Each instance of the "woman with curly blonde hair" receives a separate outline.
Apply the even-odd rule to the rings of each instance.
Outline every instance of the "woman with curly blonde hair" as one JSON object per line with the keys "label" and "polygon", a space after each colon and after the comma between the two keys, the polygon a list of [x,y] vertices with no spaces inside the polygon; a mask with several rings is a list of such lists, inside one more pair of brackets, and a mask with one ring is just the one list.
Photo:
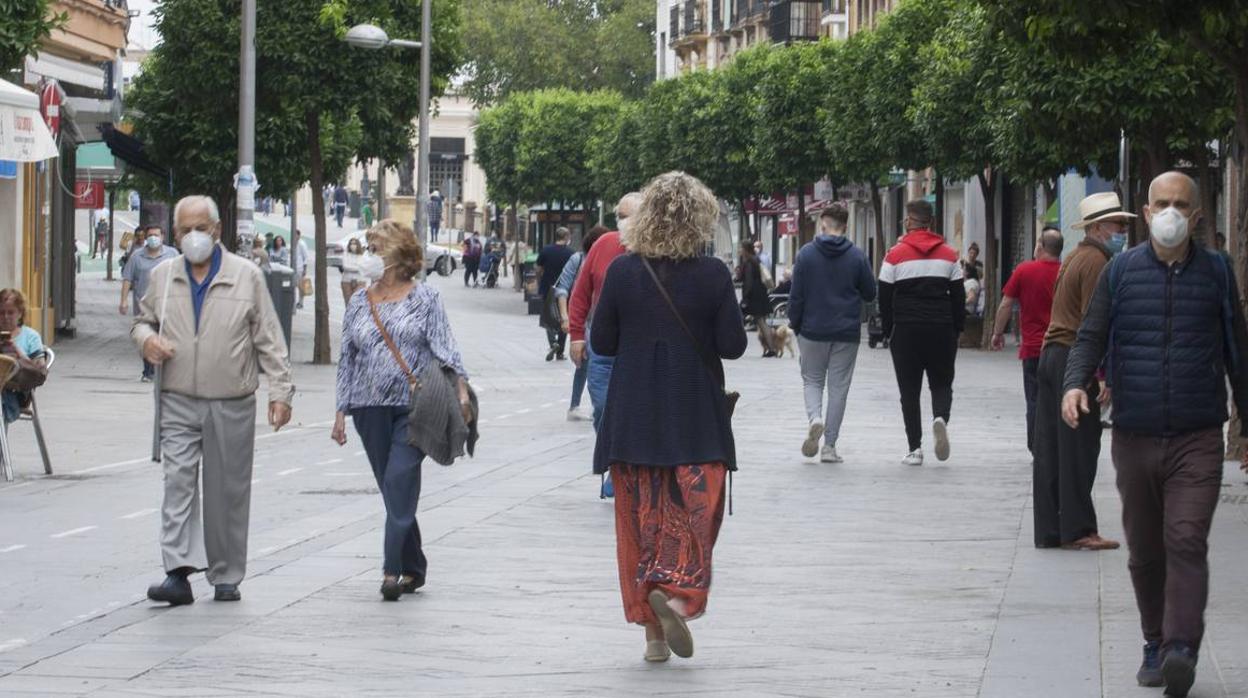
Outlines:
{"label": "woman with curly blonde hair", "polygon": [[623,243],[630,252],[611,263],[595,312],[590,340],[594,353],[616,357],[595,451],[594,472],[610,472],[614,482],[618,565],[626,620],[646,627],[646,661],[664,662],[673,652],[682,657],[693,656],[693,642],[685,621],[700,616],[706,608],[711,578],[711,556],[724,513],[726,477],[737,468],[729,407],[724,393],[722,359],[737,359],[746,349],[747,341],[731,275],[722,262],[702,254],[720,210],[714,196],[701,181],[680,171],[656,176],[645,188],[640,209],[633,217]]}

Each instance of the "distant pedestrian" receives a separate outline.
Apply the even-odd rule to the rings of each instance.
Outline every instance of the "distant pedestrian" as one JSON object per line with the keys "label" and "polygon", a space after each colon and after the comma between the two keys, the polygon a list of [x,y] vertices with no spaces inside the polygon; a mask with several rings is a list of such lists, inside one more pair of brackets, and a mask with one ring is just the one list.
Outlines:
{"label": "distant pedestrian", "polygon": [[631,252],[611,265],[594,312],[591,341],[595,354],[615,357],[613,384],[598,434],[594,463],[595,473],[611,471],[614,484],[618,567],[626,621],[646,627],[645,661],[665,662],[673,652],[681,657],[693,656],[693,641],[686,622],[705,612],[712,578],[712,553],[724,515],[726,478],[736,467],[735,448],[720,359],[740,358],[748,344],[730,273],[720,261],[702,254],[720,212],[715,197],[698,179],[678,171],[657,176],[644,188],[644,200],[624,243]]}
{"label": "distant pedestrian", "polygon": [[[631,192],[620,199],[615,209],[618,231],[603,234],[586,255],[569,299],[569,334],[572,341],[570,351],[571,358],[577,366],[587,365],[587,386],[593,411],[592,417],[595,430],[599,429],[605,409],[615,358],[596,353],[588,341],[592,333],[590,319],[602,293],[608,269],[616,258],[628,252],[622,240],[628,236],[631,218],[641,206],[643,196],[637,192]],[[600,497],[612,497],[614,492],[609,473],[600,485]]]}
{"label": "distant pedestrian", "polygon": [[769,275],[772,265],[772,258],[770,254],[765,251],[762,240],[754,240],[752,247],[753,251],[759,262]]}
{"label": "distant pedestrian", "polygon": [[1035,546],[1039,548],[1061,547],[1082,550],[1103,550],[1119,548],[1117,541],[1101,538],[1092,494],[1101,447],[1102,427],[1099,407],[1109,402],[1110,391],[1102,391],[1099,381],[1092,380],[1085,387],[1094,400],[1091,414],[1081,417],[1076,429],[1061,422],[1061,406],[1068,356],[1100,275],[1112,256],[1111,247],[1121,249],[1129,222],[1135,216],[1123,210],[1117,194],[1108,192],[1089,195],[1079,205],[1080,220],[1072,227],[1084,230],[1084,238],[1066,257],[1061,266],[1055,286],[1050,323],[1045,336],[1038,369],[1038,386],[1034,437],[1033,500]]}
{"label": "distant pedestrian", "polygon": [[[175,208],[175,230],[183,255],[158,266],[152,271],[149,292],[144,295],[130,334],[149,362],[162,365],[160,438],[164,484],[161,543],[166,580],[148,589],[148,598],[180,606],[195,601],[187,576],[205,568],[217,601],[238,601],[246,567],[258,379],[261,369],[269,381],[268,421],[276,431],[289,422],[293,391],[285,340],[261,270],[220,246],[221,224],[215,203],[209,197],[193,196],[180,199]],[[202,529],[200,485],[202,472]]]}
{"label": "distant pedestrian", "polygon": [[280,236],[276,236],[272,239],[270,254],[270,264],[282,264],[286,266],[290,266],[291,261],[289,248],[287,247],[285,238]]}
{"label": "distant pedestrian", "polygon": [[344,298],[344,303],[349,303],[351,298],[358,289],[366,285],[366,281],[362,275],[361,264],[364,254],[364,250],[359,237],[352,237],[348,242],[342,256],[341,287]]}
{"label": "distant pedestrian", "polygon": [[133,189],[129,194],[129,209],[132,211],[139,211],[141,208],[141,198],[138,192]]}
{"label": "distant pedestrian", "polygon": [[[119,313],[124,316],[131,313],[131,306],[136,317],[140,311],[140,301],[148,290],[152,270],[164,261],[178,257],[176,249],[164,245],[161,229],[157,226],[149,226],[143,231],[145,235],[136,237],[143,246],[131,254],[121,272],[122,282]],[[154,365],[146,359],[142,359],[143,368],[140,380],[144,382],[150,382],[154,374]]]}
{"label": "distant pedestrian", "polygon": [[331,436],[340,446],[346,444],[346,418],[350,416],[371,465],[386,510],[383,549],[383,580],[380,592],[385,600],[398,600],[402,594],[414,592],[425,584],[428,564],[416,515],[421,488],[421,467],[426,454],[409,443],[411,383],[431,365],[445,366],[458,375],[458,396],[465,421],[471,421],[467,374],[437,289],[417,280],[423,268],[423,250],[411,228],[385,219],[367,233],[370,252],[361,261],[361,272],[373,284],[352,296],[343,317],[341,353],[337,371],[335,420]]}
{"label": "distant pedestrian", "polygon": [[97,223],[95,229],[95,238],[92,250],[92,258],[101,257],[106,256],[108,248],[108,241],[109,225],[107,219],[101,218]]}
{"label": "distant pedestrian", "polygon": [[773,329],[768,321],[772,308],[769,293],[763,278],[763,268],[755,252],[755,244],[745,239],[740,245],[739,276],[742,296],[741,305],[744,314],[752,318],[757,328],[758,338],[763,350],[763,358],[778,356],[773,335]]}
{"label": "distant pedestrian", "polygon": [[334,188],[333,194],[334,214],[336,219],[337,227],[342,228],[345,215],[346,215],[349,199],[349,194],[345,188],[340,184]]}
{"label": "distant pedestrian", "polygon": [[309,257],[309,252],[300,230],[295,229],[291,247],[291,260],[294,271],[294,280],[296,284],[297,298],[296,308],[302,309],[305,296]]}
{"label": "distant pedestrian", "polygon": [[443,210],[444,200],[439,190],[435,189],[430,196],[426,211],[431,233],[431,239],[435,241],[438,239],[443,216]]}
{"label": "distant pedestrian", "polygon": [[538,293],[543,300],[542,325],[545,329],[548,345],[547,361],[564,360],[567,336],[563,329],[558,307],[557,295],[553,291],[556,282],[573,253],[568,244],[571,232],[565,227],[560,226],[556,231],[554,243],[543,248],[536,261],[535,271],[539,281]]}
{"label": "distant pedestrian", "polygon": [[[1190,231],[1201,217],[1196,182],[1182,173],[1168,172],[1152,181],[1145,213],[1151,240],[1116,257],[1099,277],[1066,365],[1063,381],[1062,419],[1075,430],[1093,410],[1095,396],[1086,391],[1098,366],[1107,362],[1115,402],[1112,451],[1129,554],[1129,568],[1146,645],[1136,681],[1143,686],[1166,686],[1166,696],[1186,696],[1193,682],[1202,639],[1209,582],[1208,537],[1223,485],[1223,425],[1228,420],[1226,383],[1229,379],[1239,415],[1248,414],[1248,336],[1234,272],[1221,256],[1190,241]],[[1239,437],[1248,437],[1248,422],[1241,422]],[[1240,466],[1248,472],[1248,458]]]}
{"label": "distant pedestrian", "polygon": [[1056,281],[1061,265],[1060,258],[1065,240],[1058,228],[1045,226],[1033,252],[1034,259],[1017,266],[1004,288],[1002,300],[997,310],[991,342],[992,349],[998,351],[1005,347],[1004,333],[1013,313],[1014,306],[1018,306],[1021,340],[1018,356],[1022,363],[1028,452],[1034,453],[1036,401],[1038,389],[1038,370],[1045,332],[1049,325]]}
{"label": "distant pedestrian", "polygon": [[263,237],[258,236],[253,239],[251,257],[252,261],[263,271],[267,274],[271,269],[271,262],[268,253],[265,249],[264,241]]}
{"label": "distant pedestrian", "polygon": [[[843,204],[834,203],[820,213],[820,235],[800,250],[793,270],[788,309],[789,325],[798,338],[808,431],[801,450],[806,458],[818,456],[823,463],[838,463],[843,461],[836,448],[861,340],[862,303],[875,300],[877,288],[869,260],[845,235],[849,212]],[[827,389],[827,411],[823,411],[825,385]]]}
{"label": "distant pedestrian", "polygon": [[935,449],[937,460],[946,461],[950,452],[948,433],[958,339],[963,329],[966,311],[962,271],[956,251],[932,230],[934,216],[931,204],[921,199],[906,203],[905,235],[886,255],[880,271],[879,298],[884,335],[888,339],[901,398],[902,411],[909,451],[902,461],[904,465],[920,466],[923,462],[920,396],[925,373],[931,395]]}
{"label": "distant pedestrian", "polygon": [[479,286],[479,270],[483,252],[483,248],[478,234],[474,232],[462,242],[462,259],[465,267],[464,276],[464,284],[466,288],[470,282],[474,288]]}
{"label": "distant pedestrian", "polygon": [[[581,241],[581,250],[573,254],[565,266],[554,288],[557,295],[562,330],[566,335],[570,330],[569,299],[586,257],[596,242],[609,231],[605,226],[598,225],[591,228]],[[580,408],[582,397],[588,376],[588,362],[582,361],[576,364],[573,380],[572,393],[567,417],[568,421],[581,421],[592,418],[584,413]]]}
{"label": "distant pedestrian", "polygon": [[366,199],[362,202],[361,209],[361,218],[365,228],[371,228],[374,220],[374,211],[371,200]]}

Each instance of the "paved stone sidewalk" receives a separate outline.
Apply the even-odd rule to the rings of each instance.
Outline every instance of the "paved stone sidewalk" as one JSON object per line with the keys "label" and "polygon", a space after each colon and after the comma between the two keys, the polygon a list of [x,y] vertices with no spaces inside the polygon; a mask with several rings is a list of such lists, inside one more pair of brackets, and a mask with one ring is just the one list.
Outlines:
{"label": "paved stone sidewalk", "polygon": [[[330,444],[325,423],[332,415],[332,368],[307,366],[311,314],[298,318],[296,429],[261,439],[253,511],[251,569],[239,604],[216,604],[201,578],[196,605],[170,610],[143,601],[143,586],[160,575],[153,518],[124,518],[159,505],[159,471],[142,460],[150,443],[150,393],[137,383],[137,364],[108,313],[115,291],[100,281],[83,281],[81,337],[62,345],[55,383],[41,396],[62,478],[41,479],[32,460],[18,484],[0,486],[0,552],[0,570],[0,695],[567,696],[1158,696],[1160,691],[1134,687],[1140,640],[1124,551],[1089,554],[1032,548],[1029,468],[1024,446],[1020,367],[1010,355],[965,352],[959,357],[950,461],[909,469],[898,463],[906,448],[888,353],[862,347],[840,448],[847,462],[834,466],[806,462],[798,453],[804,421],[796,360],[761,360],[755,348],[729,368],[729,383],[743,393],[736,423],[741,469],[716,554],[715,583],[707,616],[694,624],[696,658],[651,667],[641,661],[642,632],[623,623],[615,564],[612,514],[587,466],[594,439],[587,425],[564,421],[570,366],[545,362],[543,333],[509,290],[468,290],[452,277],[432,281],[442,292],[484,406],[483,440],[477,459],[426,468],[420,517],[431,566],[428,587],[394,605],[378,600],[381,505],[355,442],[342,450]],[[1213,577],[1207,635],[1194,696],[1248,696],[1248,606],[1241,588],[1248,575],[1248,485],[1229,463],[1212,539]],[[1122,538],[1107,442],[1095,494],[1105,536]],[[17,433],[19,458],[32,456],[28,435]]]}

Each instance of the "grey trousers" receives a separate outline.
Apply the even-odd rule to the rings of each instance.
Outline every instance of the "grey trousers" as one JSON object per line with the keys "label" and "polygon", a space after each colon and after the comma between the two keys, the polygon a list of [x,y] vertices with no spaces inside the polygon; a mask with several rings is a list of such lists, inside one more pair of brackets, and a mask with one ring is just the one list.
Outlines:
{"label": "grey trousers", "polygon": [[[824,443],[835,446],[844,415],[860,342],[824,342],[812,340],[799,336],[800,364],[807,416],[809,420],[823,419],[825,426]],[[825,384],[827,389],[827,405],[826,414],[822,412]]]}
{"label": "grey trousers", "polygon": [[[162,509],[161,549],[166,572],[181,568],[205,569],[210,584],[239,584],[245,575],[255,434],[256,396],[227,400],[211,400],[192,398],[166,392],[162,394],[161,440],[164,476],[164,499]],[[201,514],[200,479],[201,470],[203,497]]]}

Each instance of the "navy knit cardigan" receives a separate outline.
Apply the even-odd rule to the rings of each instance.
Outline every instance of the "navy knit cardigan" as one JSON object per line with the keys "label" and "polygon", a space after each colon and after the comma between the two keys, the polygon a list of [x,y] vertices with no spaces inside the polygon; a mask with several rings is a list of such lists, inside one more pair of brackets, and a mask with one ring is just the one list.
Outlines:
{"label": "navy knit cardigan", "polygon": [[[736,470],[735,444],[718,377],[707,367],[658,290],[639,257],[627,253],[610,265],[591,325],[590,339],[594,353],[615,358],[605,410],[599,427],[593,472],[605,473],[612,463],[665,467],[720,462]],[[731,274],[722,261],[707,256],[682,260],[650,260],[684,319],[706,352],[726,360],[740,358],[748,344]]]}

